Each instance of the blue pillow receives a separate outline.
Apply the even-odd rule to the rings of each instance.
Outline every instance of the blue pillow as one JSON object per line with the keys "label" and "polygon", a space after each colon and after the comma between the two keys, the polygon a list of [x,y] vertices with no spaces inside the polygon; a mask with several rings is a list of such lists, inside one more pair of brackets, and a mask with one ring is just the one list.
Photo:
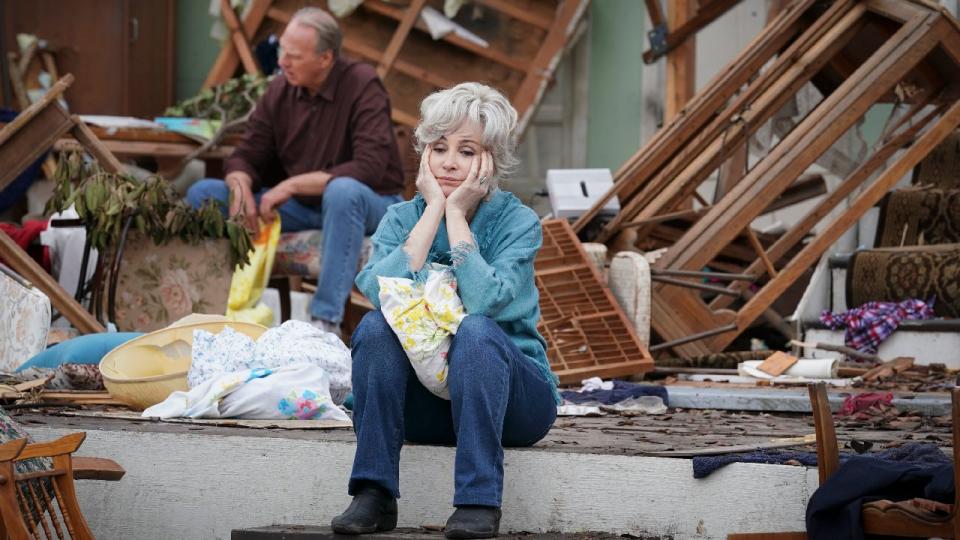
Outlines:
{"label": "blue pillow", "polygon": [[98,364],[103,357],[114,348],[144,334],[137,332],[115,332],[84,335],[62,342],[36,355],[17,368],[17,372],[30,368],[56,368],[66,363],[81,364]]}

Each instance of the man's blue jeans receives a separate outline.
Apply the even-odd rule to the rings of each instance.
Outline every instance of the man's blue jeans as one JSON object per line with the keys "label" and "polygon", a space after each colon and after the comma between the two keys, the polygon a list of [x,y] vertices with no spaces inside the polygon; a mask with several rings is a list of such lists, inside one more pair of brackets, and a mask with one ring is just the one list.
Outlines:
{"label": "man's blue jeans", "polygon": [[[402,201],[401,195],[379,195],[365,184],[355,179],[347,177],[338,177],[330,180],[325,188],[320,206],[309,206],[292,199],[279,207],[283,232],[323,229],[324,234],[321,249],[321,268],[316,292],[310,306],[310,312],[312,317],[340,324],[343,318],[344,307],[356,274],[363,238],[374,233],[388,206]],[[229,189],[221,179],[205,179],[199,181],[189,188],[185,199],[194,207],[198,207],[207,199],[215,199],[224,203],[222,207],[225,215],[228,209]],[[254,194],[258,204],[264,191]]]}
{"label": "man's blue jeans", "polygon": [[353,496],[365,482],[374,482],[399,498],[399,459],[403,441],[430,444],[456,444],[454,506],[477,505],[500,507],[503,484],[503,446],[532,446],[547,434],[556,417],[556,405],[551,385],[533,362],[526,358],[497,324],[486,316],[470,315],[463,320],[453,340],[448,356],[450,401],[434,396],[419,382],[398,339],[379,310],[365,316],[352,337],[354,416],[357,446],[348,492]]}

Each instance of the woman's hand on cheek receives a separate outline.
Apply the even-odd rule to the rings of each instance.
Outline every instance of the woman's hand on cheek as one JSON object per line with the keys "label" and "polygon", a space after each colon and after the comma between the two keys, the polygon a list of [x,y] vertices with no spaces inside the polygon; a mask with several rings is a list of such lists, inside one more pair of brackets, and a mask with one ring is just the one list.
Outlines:
{"label": "woman's hand on cheek", "polygon": [[430,169],[429,163],[432,152],[432,145],[427,145],[422,155],[416,185],[417,189],[421,194],[428,205],[438,205],[443,207],[446,200],[439,182]]}
{"label": "woman's hand on cheek", "polygon": [[493,169],[493,161],[488,152],[484,151],[478,157],[474,159],[467,177],[463,183],[446,199],[446,211],[449,215],[451,212],[466,216],[477,207],[488,192]]}

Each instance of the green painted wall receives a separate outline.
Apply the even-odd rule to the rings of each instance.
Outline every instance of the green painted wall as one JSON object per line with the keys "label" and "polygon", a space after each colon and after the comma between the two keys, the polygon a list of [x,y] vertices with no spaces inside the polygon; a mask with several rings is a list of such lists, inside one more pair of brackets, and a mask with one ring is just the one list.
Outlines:
{"label": "green painted wall", "polygon": [[205,0],[177,0],[176,11],[176,64],[175,97],[179,100],[196,95],[221,49],[221,44],[210,37],[210,29],[215,19],[208,14],[209,2]]}
{"label": "green painted wall", "polygon": [[603,167],[615,170],[640,147],[642,110],[641,85],[642,54],[646,45],[644,24],[645,18],[645,4],[637,0],[593,0],[590,9],[590,58],[587,161],[589,167]]}

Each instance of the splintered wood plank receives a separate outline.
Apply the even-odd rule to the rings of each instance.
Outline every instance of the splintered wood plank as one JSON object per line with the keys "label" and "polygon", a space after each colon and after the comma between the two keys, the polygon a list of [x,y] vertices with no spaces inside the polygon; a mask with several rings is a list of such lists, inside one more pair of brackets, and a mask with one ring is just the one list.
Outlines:
{"label": "splintered wood plank", "polygon": [[[673,120],[686,105],[696,92],[696,38],[692,36],[673,48],[667,55],[664,115],[665,121]],[[696,11],[695,0],[675,0],[668,3],[668,24],[671,33],[684,26],[693,16]]]}
{"label": "splintered wood plank", "polygon": [[558,376],[562,384],[575,383],[592,376],[608,378],[643,373],[653,369],[653,358],[640,342],[632,326],[601,279],[566,220],[552,220],[543,223],[544,242],[535,262],[535,277],[540,295],[541,317],[538,328],[547,342],[547,353],[552,369]]}
{"label": "splintered wood plank", "polygon": [[383,55],[377,70],[379,76],[383,78],[392,67],[395,60],[399,52],[425,4],[425,0],[413,0],[406,10],[395,33],[393,35]]}
{"label": "splintered wood plank", "polygon": [[[779,238],[768,250],[768,256],[773,260],[778,260],[784,256],[790,248],[800,242],[833,208],[844,200],[901,148],[907,145],[939,114],[939,110],[933,110],[924,117],[917,120],[908,128],[892,137],[839,185],[818,203],[786,233]],[[724,297],[719,297],[710,304],[711,309],[722,309],[729,305],[730,301]],[[748,267],[745,273],[756,273],[763,269],[762,261],[757,260]],[[734,283],[729,287],[736,292],[745,290],[748,284],[742,283]]]}
{"label": "splintered wood plank", "polygon": [[82,146],[87,149],[105,171],[119,174],[123,172],[123,168],[120,162],[115,156],[96,136],[82,121],[79,117],[73,115],[72,120],[74,125],[71,131],[73,135]]}
{"label": "splintered wood plank", "polygon": [[[591,208],[574,223],[574,230],[579,232],[598,215],[601,210],[612,197],[619,196],[622,206],[655,173],[710,121],[725,102],[729,99],[800,31],[800,19],[815,0],[801,0],[793,3],[770,24],[733,60],[712,79],[703,90],[694,97],[683,116],[677,118],[658,131],[651,140],[617,170],[613,188],[597,200]],[[597,241],[606,241],[616,230],[618,223],[606,227]],[[766,79],[775,67],[760,74],[760,79]],[[839,2],[829,9],[827,14],[840,9]]]}
{"label": "splintered wood plank", "polygon": [[781,351],[777,351],[756,367],[758,369],[774,377],[781,375],[791,367],[798,362],[798,358]]}
{"label": "splintered wood plank", "polygon": [[547,84],[551,79],[567,42],[573,35],[576,24],[582,17],[588,5],[587,0],[564,0],[558,9],[542,45],[528,68],[522,84],[518,91],[511,97],[511,102],[518,111],[519,119],[519,131],[522,133],[532,117],[535,108],[535,104],[539,102]]}
{"label": "splintered wood plank", "polygon": [[[224,45],[201,88],[207,89],[225,82],[233,77],[240,63],[240,57],[233,41],[229,39]],[[264,19],[273,0],[253,0],[253,4],[243,22],[242,28],[245,36],[254,36]]]}
{"label": "splintered wood plank", "polygon": [[553,19],[547,16],[530,11],[514,4],[508,0],[476,0],[481,4],[497,10],[509,16],[546,30],[550,29]]}
{"label": "splintered wood plank", "polygon": [[230,0],[221,0],[220,5],[221,15],[225,22],[230,34],[230,38],[247,74],[261,75],[259,67],[254,57],[250,47],[249,38],[250,34],[245,31],[231,5]]}
{"label": "splintered wood plank", "polygon": [[747,223],[772,201],[862,116],[871,105],[905,76],[936,44],[942,34],[931,20],[915,20],[905,25],[858,70],[858,76],[848,80],[813,111],[767,156],[748,173],[747,177],[695,224],[680,242],[657,263],[667,266],[699,268],[709,263],[720,248],[728,244],[739,232],[731,223]]}
{"label": "splintered wood plank", "polygon": [[[839,11],[836,3],[808,32],[796,40],[765,74],[752,83],[737,99],[714,119],[651,178],[645,187],[627,202],[621,202],[621,212],[604,230],[609,231],[617,220],[643,219],[664,209],[673,209],[696,192],[697,187],[761,126],[783,107],[802,86],[808,83],[836,52],[851,40],[862,24],[863,6],[855,6],[846,12]],[[637,235],[642,238],[650,228],[642,228]],[[602,233],[598,241],[605,241]]]}
{"label": "splintered wood plank", "polygon": [[[677,48],[687,45],[686,41],[697,32],[711,23],[739,3],[742,0],[710,0],[706,2],[699,2],[700,7],[694,6],[687,8],[689,12],[687,17],[676,26],[672,25],[665,39],[665,52],[669,53]],[[648,64],[653,62],[664,53],[651,50],[643,52],[643,61]],[[646,2],[655,28],[657,21],[657,17],[663,17],[659,13],[655,14],[650,2]],[[682,0],[672,0],[669,5],[680,4]],[[657,0],[653,0],[652,4],[657,6]]]}
{"label": "splintered wood plank", "polygon": [[[485,47],[461,37],[455,33],[451,32],[443,36],[441,40],[480,56],[519,71],[527,71],[527,62],[523,59],[510,55],[492,46]],[[404,14],[403,10],[389,5],[380,0],[367,0],[361,5],[366,9],[390,18],[398,22],[402,21]],[[427,33],[427,27],[419,21],[414,24],[414,28]]]}

